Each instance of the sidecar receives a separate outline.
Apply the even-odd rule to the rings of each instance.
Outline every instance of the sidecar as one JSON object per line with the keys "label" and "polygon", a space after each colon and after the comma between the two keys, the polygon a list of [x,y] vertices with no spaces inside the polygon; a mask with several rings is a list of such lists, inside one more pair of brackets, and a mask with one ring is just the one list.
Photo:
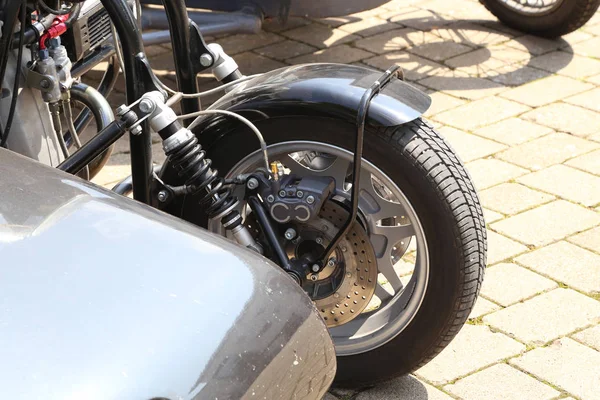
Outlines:
{"label": "sidecar", "polygon": [[4,398],[169,399],[207,399],[278,398],[319,399],[325,394],[335,375],[336,359],[331,340],[325,326],[307,295],[285,274],[267,260],[192,225],[6,150],[0,149],[0,332],[2,343],[0,347],[0,385]]}

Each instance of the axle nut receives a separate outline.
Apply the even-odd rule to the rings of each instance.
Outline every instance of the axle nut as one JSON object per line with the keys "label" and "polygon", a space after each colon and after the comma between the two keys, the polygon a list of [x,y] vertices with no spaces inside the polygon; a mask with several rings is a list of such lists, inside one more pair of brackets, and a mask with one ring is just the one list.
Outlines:
{"label": "axle nut", "polygon": [[213,58],[209,53],[205,53],[200,56],[200,64],[204,67],[208,67],[212,65],[213,61]]}
{"label": "axle nut", "polygon": [[154,110],[155,106],[154,102],[152,100],[148,99],[144,99],[139,103],[138,107],[141,112],[146,113],[150,113]]}

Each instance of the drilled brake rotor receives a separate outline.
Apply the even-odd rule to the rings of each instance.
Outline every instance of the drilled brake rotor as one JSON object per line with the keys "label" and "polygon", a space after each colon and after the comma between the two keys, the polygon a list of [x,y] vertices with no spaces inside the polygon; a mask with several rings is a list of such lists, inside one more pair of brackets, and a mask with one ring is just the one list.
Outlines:
{"label": "drilled brake rotor", "polygon": [[[375,254],[365,231],[359,223],[355,223],[333,254],[335,265],[328,265],[316,277],[309,278],[304,288],[313,299],[328,327],[332,327],[344,324],[355,318],[367,307],[373,296],[377,283],[378,270]],[[334,202],[329,201],[323,207],[318,219],[305,225],[300,233],[301,240],[315,240],[320,241],[322,246],[326,247],[346,221],[349,216],[349,212]]]}

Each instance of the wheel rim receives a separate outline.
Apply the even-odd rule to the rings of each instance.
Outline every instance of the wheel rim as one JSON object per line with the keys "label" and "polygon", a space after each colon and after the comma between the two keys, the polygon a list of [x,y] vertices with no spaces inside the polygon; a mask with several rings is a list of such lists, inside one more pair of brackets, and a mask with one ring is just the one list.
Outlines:
{"label": "wheel rim", "polygon": [[532,16],[540,16],[548,14],[554,11],[562,4],[563,0],[500,0],[505,6],[516,12],[520,14]]}
{"label": "wheel rim", "polygon": [[[364,158],[361,165],[359,213],[361,221],[365,226],[377,258],[378,282],[373,299],[365,311],[347,323],[330,329],[338,355],[350,355],[363,353],[374,349],[390,341],[404,330],[416,315],[422,303],[426,291],[429,274],[429,258],[424,230],[414,209],[400,188],[384,173]],[[310,175],[333,176],[336,180],[336,200],[348,201],[350,196],[347,174],[351,169],[353,154],[345,149],[324,143],[305,141],[294,141],[271,145],[267,148],[270,161],[279,161],[294,174],[301,176]],[[262,154],[258,150],[240,161],[227,173],[226,179],[248,172],[262,165]],[[310,169],[297,160],[298,153],[306,151],[329,155],[330,165],[322,170]],[[215,221],[209,221],[209,230],[224,235],[222,227]],[[240,187],[237,194],[240,199],[244,189]],[[392,217],[393,223],[388,223]]]}

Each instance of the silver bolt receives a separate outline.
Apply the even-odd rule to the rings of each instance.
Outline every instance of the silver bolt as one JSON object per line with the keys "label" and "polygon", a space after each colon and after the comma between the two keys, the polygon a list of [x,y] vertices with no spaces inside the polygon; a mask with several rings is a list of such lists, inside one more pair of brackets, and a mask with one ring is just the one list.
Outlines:
{"label": "silver bolt", "polygon": [[291,240],[296,236],[296,231],[292,228],[288,228],[285,233],[284,235],[286,239]]}
{"label": "silver bolt", "polygon": [[323,239],[321,237],[317,237],[319,238],[316,238],[316,242],[317,244],[321,244],[323,243]]}
{"label": "silver bolt", "polygon": [[313,204],[315,200],[315,198],[311,195],[309,196],[308,196],[306,200],[308,204]]}
{"label": "silver bolt", "polygon": [[310,278],[312,281],[316,281],[318,278],[319,277],[315,274],[311,274]]}
{"label": "silver bolt", "polygon": [[286,195],[286,191],[284,190],[280,190],[279,192],[279,196],[281,197],[285,197]]}
{"label": "silver bolt", "polygon": [[122,105],[118,107],[116,111],[118,116],[122,116],[124,114],[128,111],[128,107],[126,105]]}
{"label": "silver bolt", "polygon": [[139,103],[138,107],[141,112],[146,113],[150,113],[154,110],[155,106],[155,104],[152,100],[148,99],[144,99]]}
{"label": "silver bolt", "polygon": [[205,53],[200,56],[200,64],[205,67],[207,67],[211,66],[213,62],[213,58],[210,54],[206,53]]}
{"label": "silver bolt", "polygon": [[160,202],[164,202],[168,199],[169,195],[168,191],[162,190],[160,192],[159,190],[157,197]]}
{"label": "silver bolt", "polygon": [[255,178],[250,178],[247,182],[247,187],[252,190],[257,188],[259,184],[258,180]]}
{"label": "silver bolt", "polygon": [[336,261],[335,258],[331,258],[330,260],[329,258],[328,265],[329,267],[333,267],[334,266]]}
{"label": "silver bolt", "polygon": [[313,264],[311,268],[313,272],[318,272],[320,268],[318,264]]}
{"label": "silver bolt", "polygon": [[274,196],[272,195],[268,195],[267,197],[267,201],[271,203],[274,201]]}
{"label": "silver bolt", "polygon": [[302,198],[304,195],[303,191],[297,191],[296,195],[298,198]]}
{"label": "silver bolt", "polygon": [[347,249],[345,246],[341,246],[343,247],[341,248],[344,253],[345,251],[346,253]]}
{"label": "silver bolt", "polygon": [[44,79],[40,81],[40,87],[44,89],[48,89],[50,86],[50,82],[46,79]]}
{"label": "silver bolt", "polygon": [[136,135],[136,136],[142,133],[142,127],[140,125],[138,125],[134,127],[130,130],[131,135]]}

